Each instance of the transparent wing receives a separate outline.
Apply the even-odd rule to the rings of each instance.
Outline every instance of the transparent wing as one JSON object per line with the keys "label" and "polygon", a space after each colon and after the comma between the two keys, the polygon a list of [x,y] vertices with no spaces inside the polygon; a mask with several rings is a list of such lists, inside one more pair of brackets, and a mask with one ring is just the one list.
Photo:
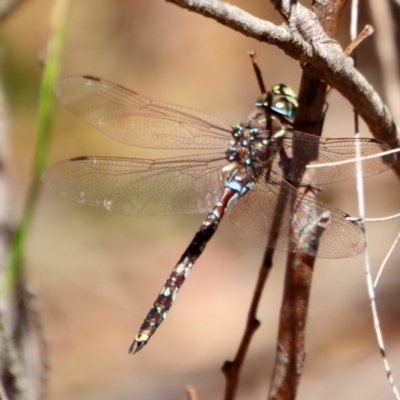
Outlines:
{"label": "transparent wing", "polygon": [[87,76],[77,76],[61,79],[55,87],[55,93],[60,100],[71,112],[112,138],[134,146],[150,148],[179,149],[215,149],[227,147],[230,141],[232,127],[224,121],[201,112],[188,109],[151,100],[123,87],[95,77]]}
{"label": "transparent wing", "polygon": [[[367,156],[390,150],[390,146],[386,143],[377,139],[365,138],[322,138],[298,132],[291,132],[289,131],[284,140],[284,147],[289,157],[293,156],[294,150],[297,156],[304,157],[311,164],[341,161],[350,159],[356,157],[356,145],[359,149],[361,156]],[[307,184],[325,184],[352,179],[356,178],[356,163],[312,169],[308,169],[303,177],[302,183]],[[395,154],[361,161],[361,171],[363,177],[374,175],[388,170],[395,163],[397,158]],[[281,175],[282,172],[282,161],[277,158],[274,161],[274,170]]]}
{"label": "transparent wing", "polygon": [[[301,249],[303,253],[324,258],[340,258],[354,256],[362,252],[365,247],[365,237],[359,225],[346,219],[348,215],[299,192],[292,186],[284,181],[273,181],[267,185],[259,181],[254,189],[240,199],[231,210],[230,217],[234,224],[245,233],[253,236],[260,240],[264,240],[269,237],[273,223],[274,218],[280,218],[279,229],[276,233],[276,242],[270,246],[283,251],[292,252]],[[291,234],[291,223],[293,223],[293,231]],[[293,204],[293,213],[291,213],[291,204]]]}
{"label": "transparent wing", "polygon": [[118,213],[138,215],[173,215],[203,213],[209,212],[221,196],[223,187],[221,168],[227,162],[221,154],[204,154],[155,160],[126,158],[96,157],[80,157],[58,163],[47,170],[44,177],[45,182],[62,195],[80,203],[102,208]]}

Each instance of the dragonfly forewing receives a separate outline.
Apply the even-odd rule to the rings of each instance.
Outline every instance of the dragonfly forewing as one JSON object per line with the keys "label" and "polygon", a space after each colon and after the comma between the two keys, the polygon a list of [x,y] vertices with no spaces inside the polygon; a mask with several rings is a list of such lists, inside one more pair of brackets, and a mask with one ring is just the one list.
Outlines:
{"label": "dragonfly forewing", "polygon": [[62,103],[74,114],[114,139],[138,147],[172,149],[213,149],[226,148],[230,143],[232,127],[223,120],[198,111],[192,110],[184,107],[167,104],[149,99],[121,86],[111,83],[99,78],[88,76],[74,76],[59,80],[55,88],[55,93]]}

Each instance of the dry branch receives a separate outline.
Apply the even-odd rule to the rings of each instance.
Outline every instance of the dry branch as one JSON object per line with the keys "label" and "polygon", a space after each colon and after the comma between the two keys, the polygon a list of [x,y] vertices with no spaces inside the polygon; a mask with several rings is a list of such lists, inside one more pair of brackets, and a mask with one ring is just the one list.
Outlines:
{"label": "dry branch", "polygon": [[[218,0],[166,0],[182,7],[213,19],[247,36],[269,44],[275,45],[285,51],[287,55],[299,61],[302,68],[308,71],[315,77],[325,82],[340,92],[343,96],[347,98],[367,124],[374,137],[385,141],[393,147],[399,147],[400,137],[400,131],[386,106],[378,94],[359,71],[354,68],[352,60],[345,56],[341,47],[337,41],[330,38],[319,23],[315,14],[300,4],[286,1],[274,1],[275,5],[288,22],[279,26],[257,18],[237,7]],[[400,160],[393,168],[400,177]]]}

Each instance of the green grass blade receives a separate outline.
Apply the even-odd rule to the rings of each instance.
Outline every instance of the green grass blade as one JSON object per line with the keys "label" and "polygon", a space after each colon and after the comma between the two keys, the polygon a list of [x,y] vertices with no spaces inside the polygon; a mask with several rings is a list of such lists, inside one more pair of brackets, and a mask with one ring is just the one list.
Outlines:
{"label": "green grass blade", "polygon": [[0,298],[7,299],[14,293],[17,282],[22,272],[25,242],[31,222],[41,185],[41,177],[46,167],[48,159],[54,102],[53,89],[55,82],[57,78],[60,65],[61,53],[66,32],[68,8],[69,4],[69,0],[57,0],[54,7],[53,29],[50,35],[48,46],[47,58],[44,67],[40,91],[40,95],[37,128],[37,142],[32,173],[31,185],[26,200],[21,219],[17,225],[11,243],[9,257],[0,294]]}

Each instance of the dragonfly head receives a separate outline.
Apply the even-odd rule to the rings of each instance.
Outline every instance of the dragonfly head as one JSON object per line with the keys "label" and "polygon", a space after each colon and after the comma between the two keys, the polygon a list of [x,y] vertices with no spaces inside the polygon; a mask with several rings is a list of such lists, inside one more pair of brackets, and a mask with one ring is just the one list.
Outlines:
{"label": "dragonfly head", "polygon": [[274,86],[271,91],[265,93],[260,96],[255,103],[256,107],[262,110],[267,114],[271,113],[279,117],[283,117],[286,119],[294,119],[298,108],[298,102],[297,97],[293,90],[287,86],[283,84],[279,84]]}

